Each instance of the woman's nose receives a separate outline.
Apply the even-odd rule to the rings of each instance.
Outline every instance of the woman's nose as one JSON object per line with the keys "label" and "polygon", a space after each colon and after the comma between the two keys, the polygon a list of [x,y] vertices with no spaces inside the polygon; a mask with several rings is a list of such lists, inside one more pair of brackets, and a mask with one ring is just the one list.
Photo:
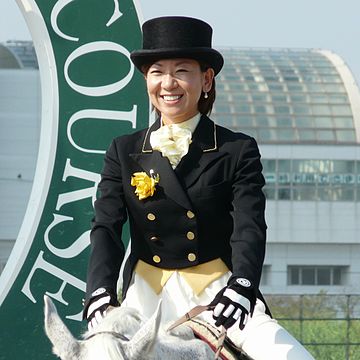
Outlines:
{"label": "woman's nose", "polygon": [[162,80],[162,87],[165,89],[169,90],[177,87],[178,84],[177,83],[176,79],[170,74],[165,74]]}

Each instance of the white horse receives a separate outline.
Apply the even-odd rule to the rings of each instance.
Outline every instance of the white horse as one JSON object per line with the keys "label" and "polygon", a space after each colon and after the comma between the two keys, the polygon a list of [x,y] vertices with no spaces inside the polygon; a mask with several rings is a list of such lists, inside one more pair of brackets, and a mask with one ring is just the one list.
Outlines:
{"label": "white horse", "polygon": [[112,309],[102,322],[94,331],[86,332],[81,340],[76,340],[60,318],[52,301],[48,296],[44,296],[45,308],[45,331],[53,345],[53,352],[63,360],[158,360],[162,359],[175,360],[214,359],[214,353],[206,343],[194,337],[193,332],[189,327],[182,325],[168,333],[160,327],[161,313],[161,303],[151,318],[146,320],[135,309],[122,307]]}

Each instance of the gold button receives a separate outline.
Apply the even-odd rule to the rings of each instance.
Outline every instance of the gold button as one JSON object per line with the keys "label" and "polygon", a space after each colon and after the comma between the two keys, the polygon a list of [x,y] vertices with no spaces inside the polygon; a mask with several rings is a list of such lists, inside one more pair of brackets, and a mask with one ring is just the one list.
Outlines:
{"label": "gold button", "polygon": [[159,240],[159,238],[155,236],[153,236],[149,239],[152,241],[154,241],[154,242]]}
{"label": "gold button", "polygon": [[147,219],[151,221],[155,220],[156,217],[155,216],[153,213],[148,213],[147,215]]}
{"label": "gold button", "polygon": [[195,217],[195,215],[192,211],[188,210],[187,212],[187,216],[190,220],[191,219]]}
{"label": "gold button", "polygon": [[189,253],[188,256],[188,260],[192,262],[196,260],[196,255],[193,253]]}
{"label": "gold button", "polygon": [[189,231],[188,233],[187,231],[187,239],[192,240],[195,238],[195,234],[193,232]]}
{"label": "gold button", "polygon": [[154,255],[156,256],[153,256],[153,261],[156,263],[160,263],[161,261],[161,259],[158,255]]}

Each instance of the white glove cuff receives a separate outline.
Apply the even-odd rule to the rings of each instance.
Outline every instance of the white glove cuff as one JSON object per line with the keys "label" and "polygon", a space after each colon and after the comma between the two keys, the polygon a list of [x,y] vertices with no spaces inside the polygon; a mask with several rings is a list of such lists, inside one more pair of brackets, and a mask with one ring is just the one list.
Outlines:
{"label": "white glove cuff", "polygon": [[90,304],[90,305],[87,312],[87,318],[91,314],[97,309],[101,307],[101,306],[105,304],[109,304],[110,302],[110,294],[109,296],[105,296],[97,300]]}

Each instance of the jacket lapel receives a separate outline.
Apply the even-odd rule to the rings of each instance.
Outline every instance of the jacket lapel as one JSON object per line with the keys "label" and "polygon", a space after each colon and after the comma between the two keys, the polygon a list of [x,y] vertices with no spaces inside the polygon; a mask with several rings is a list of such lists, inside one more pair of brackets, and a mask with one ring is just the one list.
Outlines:
{"label": "jacket lapel", "polygon": [[215,123],[206,116],[202,115],[201,119],[193,135],[192,143],[190,145],[188,154],[184,156],[176,168],[175,171],[178,176],[183,179],[184,185],[188,188],[193,184],[210,164],[217,159],[225,155],[224,153],[218,151],[218,144]]}
{"label": "jacket lapel", "polygon": [[147,131],[142,147],[142,153],[130,154],[128,155],[137,162],[148,175],[152,169],[155,174],[159,174],[159,184],[164,190],[167,196],[175,201],[180,205],[187,209],[192,209],[191,203],[175,172],[174,172],[169,161],[166,157],[163,157],[159,151],[153,151],[150,142],[150,136],[151,132],[159,128],[160,124],[160,120],[157,120]]}

